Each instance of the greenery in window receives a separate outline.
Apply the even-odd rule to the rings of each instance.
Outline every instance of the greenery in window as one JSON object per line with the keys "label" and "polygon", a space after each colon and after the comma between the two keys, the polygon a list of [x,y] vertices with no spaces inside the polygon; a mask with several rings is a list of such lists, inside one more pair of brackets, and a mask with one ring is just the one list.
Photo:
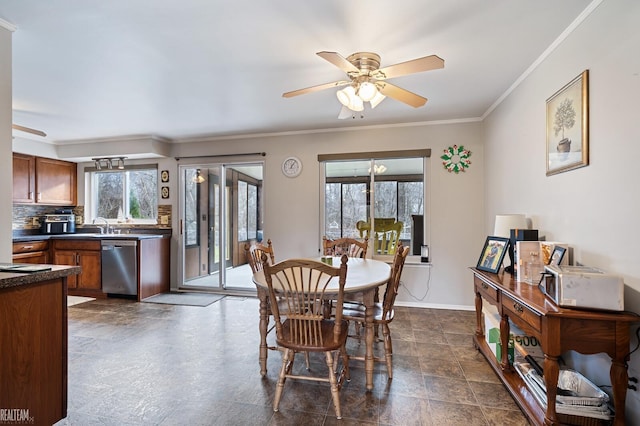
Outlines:
{"label": "greenery in window", "polygon": [[157,169],[139,169],[137,170],[93,172],[93,206],[94,217],[103,217],[103,218],[123,221],[127,219],[155,219],[157,215],[158,202],[157,197]]}

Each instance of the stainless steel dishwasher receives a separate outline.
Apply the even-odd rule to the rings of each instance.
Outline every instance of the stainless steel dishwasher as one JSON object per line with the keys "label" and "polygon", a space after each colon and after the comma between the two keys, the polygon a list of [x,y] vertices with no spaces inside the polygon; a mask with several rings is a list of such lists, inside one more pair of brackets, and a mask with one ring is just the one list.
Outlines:
{"label": "stainless steel dishwasher", "polygon": [[137,295],[137,240],[103,239],[101,243],[102,281],[102,291],[107,294],[126,295]]}

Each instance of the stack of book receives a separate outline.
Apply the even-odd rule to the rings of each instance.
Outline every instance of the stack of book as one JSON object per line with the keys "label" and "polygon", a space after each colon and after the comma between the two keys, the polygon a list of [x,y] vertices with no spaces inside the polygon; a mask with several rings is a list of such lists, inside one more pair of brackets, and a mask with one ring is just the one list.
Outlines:
{"label": "stack of book", "polygon": [[[556,412],[560,421],[562,415],[570,416],[574,421],[579,418],[584,418],[582,422],[572,424],[596,425],[609,423],[613,416],[609,403],[609,396],[579,373],[569,369],[564,369],[559,372],[556,402]],[[546,410],[547,404],[547,398],[545,380],[530,363],[523,362],[516,362],[513,367],[525,382],[540,405]]]}

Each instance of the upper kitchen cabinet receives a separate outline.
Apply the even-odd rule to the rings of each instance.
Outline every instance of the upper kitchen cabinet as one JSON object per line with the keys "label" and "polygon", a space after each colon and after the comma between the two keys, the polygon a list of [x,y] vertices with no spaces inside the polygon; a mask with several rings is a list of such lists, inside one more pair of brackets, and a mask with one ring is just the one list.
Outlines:
{"label": "upper kitchen cabinet", "polygon": [[77,163],[13,153],[13,202],[17,204],[35,204],[73,206],[77,205]]}

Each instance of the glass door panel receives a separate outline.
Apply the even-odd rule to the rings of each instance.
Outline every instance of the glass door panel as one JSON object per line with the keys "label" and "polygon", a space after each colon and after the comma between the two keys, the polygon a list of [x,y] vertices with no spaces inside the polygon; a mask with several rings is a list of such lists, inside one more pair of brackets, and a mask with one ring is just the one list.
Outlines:
{"label": "glass door panel", "polygon": [[207,164],[180,167],[182,196],[181,220],[183,224],[182,247],[182,254],[183,281],[180,287],[186,289],[201,289],[215,291],[232,290],[242,292],[246,291],[255,292],[255,287],[251,281],[251,274],[244,252],[245,244],[262,239],[262,163],[257,164]]}

